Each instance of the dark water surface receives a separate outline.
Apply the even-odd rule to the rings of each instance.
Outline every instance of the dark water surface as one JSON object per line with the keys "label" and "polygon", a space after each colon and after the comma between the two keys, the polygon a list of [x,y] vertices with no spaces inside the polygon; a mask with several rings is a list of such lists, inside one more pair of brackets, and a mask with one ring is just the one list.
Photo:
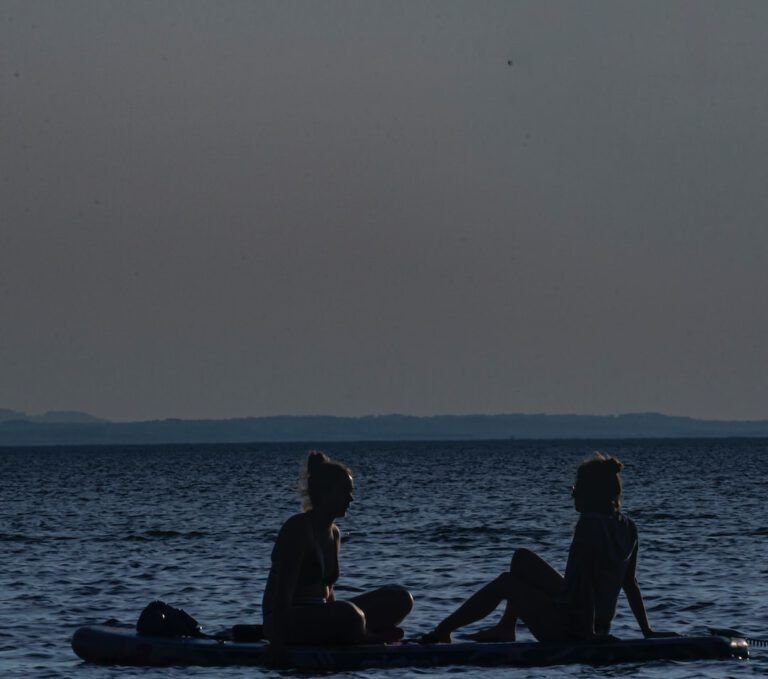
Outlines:
{"label": "dark water surface", "polygon": [[[625,463],[624,508],[639,526],[641,545],[638,573],[653,627],[695,634],[708,626],[733,627],[753,636],[768,636],[768,515],[766,508],[768,440],[662,441],[632,442],[521,442],[330,444],[325,449],[354,469],[357,500],[340,524],[343,536],[341,576],[337,593],[394,582],[405,584],[416,596],[416,606],[405,627],[408,634],[425,631],[486,580],[505,570],[515,547],[533,547],[562,571],[575,517],[569,491],[576,463],[597,447],[620,456]],[[158,596],[189,611],[211,632],[236,622],[260,622],[260,603],[273,540],[282,521],[299,509],[294,488],[306,445],[247,445],[41,449],[0,449],[2,500],[0,507],[0,677],[250,677],[274,674],[254,668],[106,668],[82,664],[70,650],[69,637],[78,626],[112,618],[133,623],[144,605]],[[597,668],[574,666],[530,670],[458,668],[366,672],[365,676],[419,676],[558,677],[562,676],[733,677],[768,675],[768,649],[755,649],[749,662],[654,663]],[[640,636],[623,597],[612,632],[621,637]]]}

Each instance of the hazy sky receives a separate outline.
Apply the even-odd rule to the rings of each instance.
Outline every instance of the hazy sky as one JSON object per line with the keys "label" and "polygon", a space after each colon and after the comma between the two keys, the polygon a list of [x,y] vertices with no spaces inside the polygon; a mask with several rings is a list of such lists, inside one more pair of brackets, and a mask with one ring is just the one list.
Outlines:
{"label": "hazy sky", "polygon": [[650,410],[701,417],[768,418],[768,224],[768,2],[543,2],[372,2],[0,1],[0,407],[26,410],[77,409],[115,419],[305,414],[563,412],[610,413]]}

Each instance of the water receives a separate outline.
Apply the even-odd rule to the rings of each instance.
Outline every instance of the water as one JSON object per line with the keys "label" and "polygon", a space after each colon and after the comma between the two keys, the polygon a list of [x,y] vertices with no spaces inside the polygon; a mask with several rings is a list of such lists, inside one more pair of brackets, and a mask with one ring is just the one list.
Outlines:
{"label": "water", "polygon": [[[326,450],[354,470],[357,500],[340,524],[343,537],[339,597],[346,588],[369,588],[392,581],[406,585],[415,595],[416,607],[405,624],[408,635],[427,630],[481,584],[505,569],[516,546],[533,548],[562,571],[575,518],[569,493],[576,464],[597,446],[625,461],[624,508],[637,522],[641,541],[638,573],[652,626],[691,634],[704,633],[706,625],[735,628],[757,637],[768,636],[768,517],[765,512],[765,480],[768,469],[768,441],[731,440],[725,441],[399,443],[327,445]],[[113,618],[133,623],[144,605],[158,596],[189,611],[211,632],[237,622],[260,622],[260,603],[272,544],[281,522],[298,509],[295,487],[305,445],[198,446],[43,449],[0,449],[0,476],[3,488],[0,509],[0,674],[4,677],[245,677],[281,675],[254,668],[104,668],[81,663],[71,651],[68,641],[76,627]],[[768,672],[768,649],[755,648],[750,662],[665,662],[597,668],[574,666],[530,670],[451,668],[365,672],[365,676],[389,677],[458,675],[491,677],[630,676],[667,678],[765,676]],[[640,636],[623,597],[612,630],[619,637]]]}

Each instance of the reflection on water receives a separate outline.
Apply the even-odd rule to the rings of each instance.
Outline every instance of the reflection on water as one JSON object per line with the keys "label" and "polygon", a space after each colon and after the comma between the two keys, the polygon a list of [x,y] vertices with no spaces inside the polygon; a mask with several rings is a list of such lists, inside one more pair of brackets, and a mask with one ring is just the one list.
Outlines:
{"label": "reflection on water", "polygon": [[[726,441],[401,443],[328,445],[327,452],[353,467],[357,489],[355,505],[340,523],[343,536],[340,593],[399,581],[416,596],[416,608],[406,624],[408,634],[426,630],[482,583],[506,568],[515,547],[531,547],[562,570],[575,517],[569,491],[576,464],[596,447],[617,455],[625,462],[624,508],[639,524],[641,548],[638,572],[653,626],[700,634],[709,626],[732,627],[757,637],[768,634],[768,518],[764,501],[768,441]],[[306,446],[290,445],[0,450],[0,476],[3,480],[0,531],[0,592],[0,672],[3,676],[78,677],[259,677],[255,668],[171,668],[155,670],[93,667],[80,663],[68,646],[75,627],[112,618],[133,623],[145,604],[159,596],[190,611],[208,630],[260,619],[259,605],[272,543],[282,521],[297,510],[296,479]],[[768,650],[755,649],[750,662],[656,663],[597,668],[579,666],[515,671],[515,677],[596,676],[687,677],[761,676],[768,674]],[[366,672],[364,676],[508,676],[509,669],[444,668],[436,670]],[[613,630],[619,637],[639,636],[630,612],[622,599]]]}

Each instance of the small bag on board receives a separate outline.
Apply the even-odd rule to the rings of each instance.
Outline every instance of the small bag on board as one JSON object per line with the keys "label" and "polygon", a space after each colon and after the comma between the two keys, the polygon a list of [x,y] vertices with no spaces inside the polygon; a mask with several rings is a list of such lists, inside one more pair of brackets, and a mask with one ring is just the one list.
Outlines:
{"label": "small bag on board", "polygon": [[136,625],[136,630],[140,635],[163,637],[200,637],[204,636],[201,625],[191,616],[183,610],[172,606],[161,600],[156,600],[147,605],[140,615]]}

